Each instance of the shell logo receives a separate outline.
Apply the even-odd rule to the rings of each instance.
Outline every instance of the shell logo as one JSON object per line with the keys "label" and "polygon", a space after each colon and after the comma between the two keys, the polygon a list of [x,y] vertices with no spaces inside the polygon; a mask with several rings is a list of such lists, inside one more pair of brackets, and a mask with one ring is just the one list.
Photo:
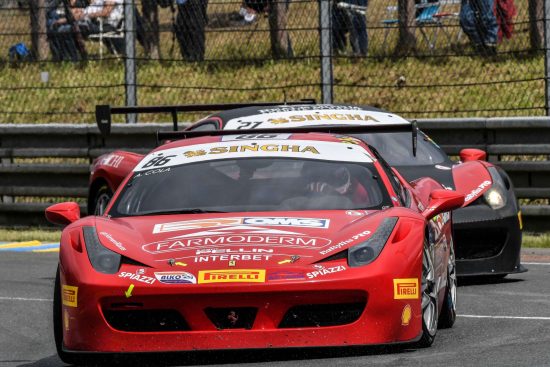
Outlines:
{"label": "shell logo", "polygon": [[401,320],[403,326],[408,326],[410,321],[412,317],[412,312],[411,308],[409,304],[407,304],[404,308],[402,312]]}

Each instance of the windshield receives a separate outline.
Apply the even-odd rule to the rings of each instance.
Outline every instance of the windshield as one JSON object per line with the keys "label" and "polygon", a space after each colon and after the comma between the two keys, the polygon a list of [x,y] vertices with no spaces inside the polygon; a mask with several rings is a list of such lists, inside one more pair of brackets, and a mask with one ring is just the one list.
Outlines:
{"label": "windshield", "polygon": [[376,134],[354,134],[354,136],[364,141],[373,146],[388,163],[392,166],[402,166],[433,165],[449,161],[444,152],[426,135],[419,131],[418,136],[417,152],[416,157],[413,156],[412,149],[412,140],[410,132],[374,133]]}
{"label": "windshield", "polygon": [[372,163],[355,163],[286,158],[244,158],[236,159],[214,160],[135,172],[119,196],[109,213],[112,217],[125,216],[179,213],[314,210],[347,209],[377,209],[391,205],[388,195]]}

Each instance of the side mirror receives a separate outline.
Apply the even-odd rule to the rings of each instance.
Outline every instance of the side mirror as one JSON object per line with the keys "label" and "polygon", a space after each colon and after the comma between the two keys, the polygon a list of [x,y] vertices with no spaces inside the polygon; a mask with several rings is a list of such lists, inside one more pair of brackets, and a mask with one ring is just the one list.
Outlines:
{"label": "side mirror", "polygon": [[464,201],[464,194],[451,190],[437,189],[431,192],[430,197],[429,203],[427,207],[422,213],[422,214],[427,220],[443,212],[445,212],[459,208],[463,205]]}
{"label": "side mirror", "polygon": [[59,225],[65,226],[72,223],[80,218],[80,208],[78,204],[74,202],[65,202],[63,203],[56,204],[47,208],[45,212],[46,219],[51,223]]}
{"label": "side mirror", "polygon": [[465,162],[477,160],[486,161],[487,155],[485,151],[479,149],[469,148],[467,149],[462,149],[459,154],[461,162]]}

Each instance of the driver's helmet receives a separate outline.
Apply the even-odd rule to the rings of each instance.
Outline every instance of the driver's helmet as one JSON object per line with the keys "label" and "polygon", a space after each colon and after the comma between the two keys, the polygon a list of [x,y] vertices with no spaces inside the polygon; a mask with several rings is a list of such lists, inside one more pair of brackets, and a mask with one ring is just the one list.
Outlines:
{"label": "driver's helmet", "polygon": [[341,166],[331,169],[326,163],[322,164],[318,162],[307,162],[302,169],[302,176],[310,183],[318,182],[325,183],[341,194],[345,194],[350,190],[351,184],[351,175],[349,170],[346,166]]}

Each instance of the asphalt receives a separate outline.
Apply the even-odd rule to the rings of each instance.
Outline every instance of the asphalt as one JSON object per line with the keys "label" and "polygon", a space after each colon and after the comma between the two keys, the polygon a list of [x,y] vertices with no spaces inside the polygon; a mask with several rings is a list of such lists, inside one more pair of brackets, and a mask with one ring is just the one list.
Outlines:
{"label": "asphalt", "polygon": [[[150,359],[133,359],[128,361],[132,366],[143,365],[197,365],[296,366],[314,367],[323,366],[426,366],[550,366],[550,285],[550,250],[529,252],[525,250],[522,258],[529,272],[510,276],[502,280],[488,283],[463,281],[458,290],[458,317],[454,328],[439,331],[434,346],[421,350],[402,348],[340,348],[236,352],[163,355]],[[53,284],[58,254],[44,253],[3,252],[0,257],[0,366],[16,366],[51,367],[64,365],[56,356],[52,332],[51,312]],[[109,361],[103,365],[113,365]]]}

